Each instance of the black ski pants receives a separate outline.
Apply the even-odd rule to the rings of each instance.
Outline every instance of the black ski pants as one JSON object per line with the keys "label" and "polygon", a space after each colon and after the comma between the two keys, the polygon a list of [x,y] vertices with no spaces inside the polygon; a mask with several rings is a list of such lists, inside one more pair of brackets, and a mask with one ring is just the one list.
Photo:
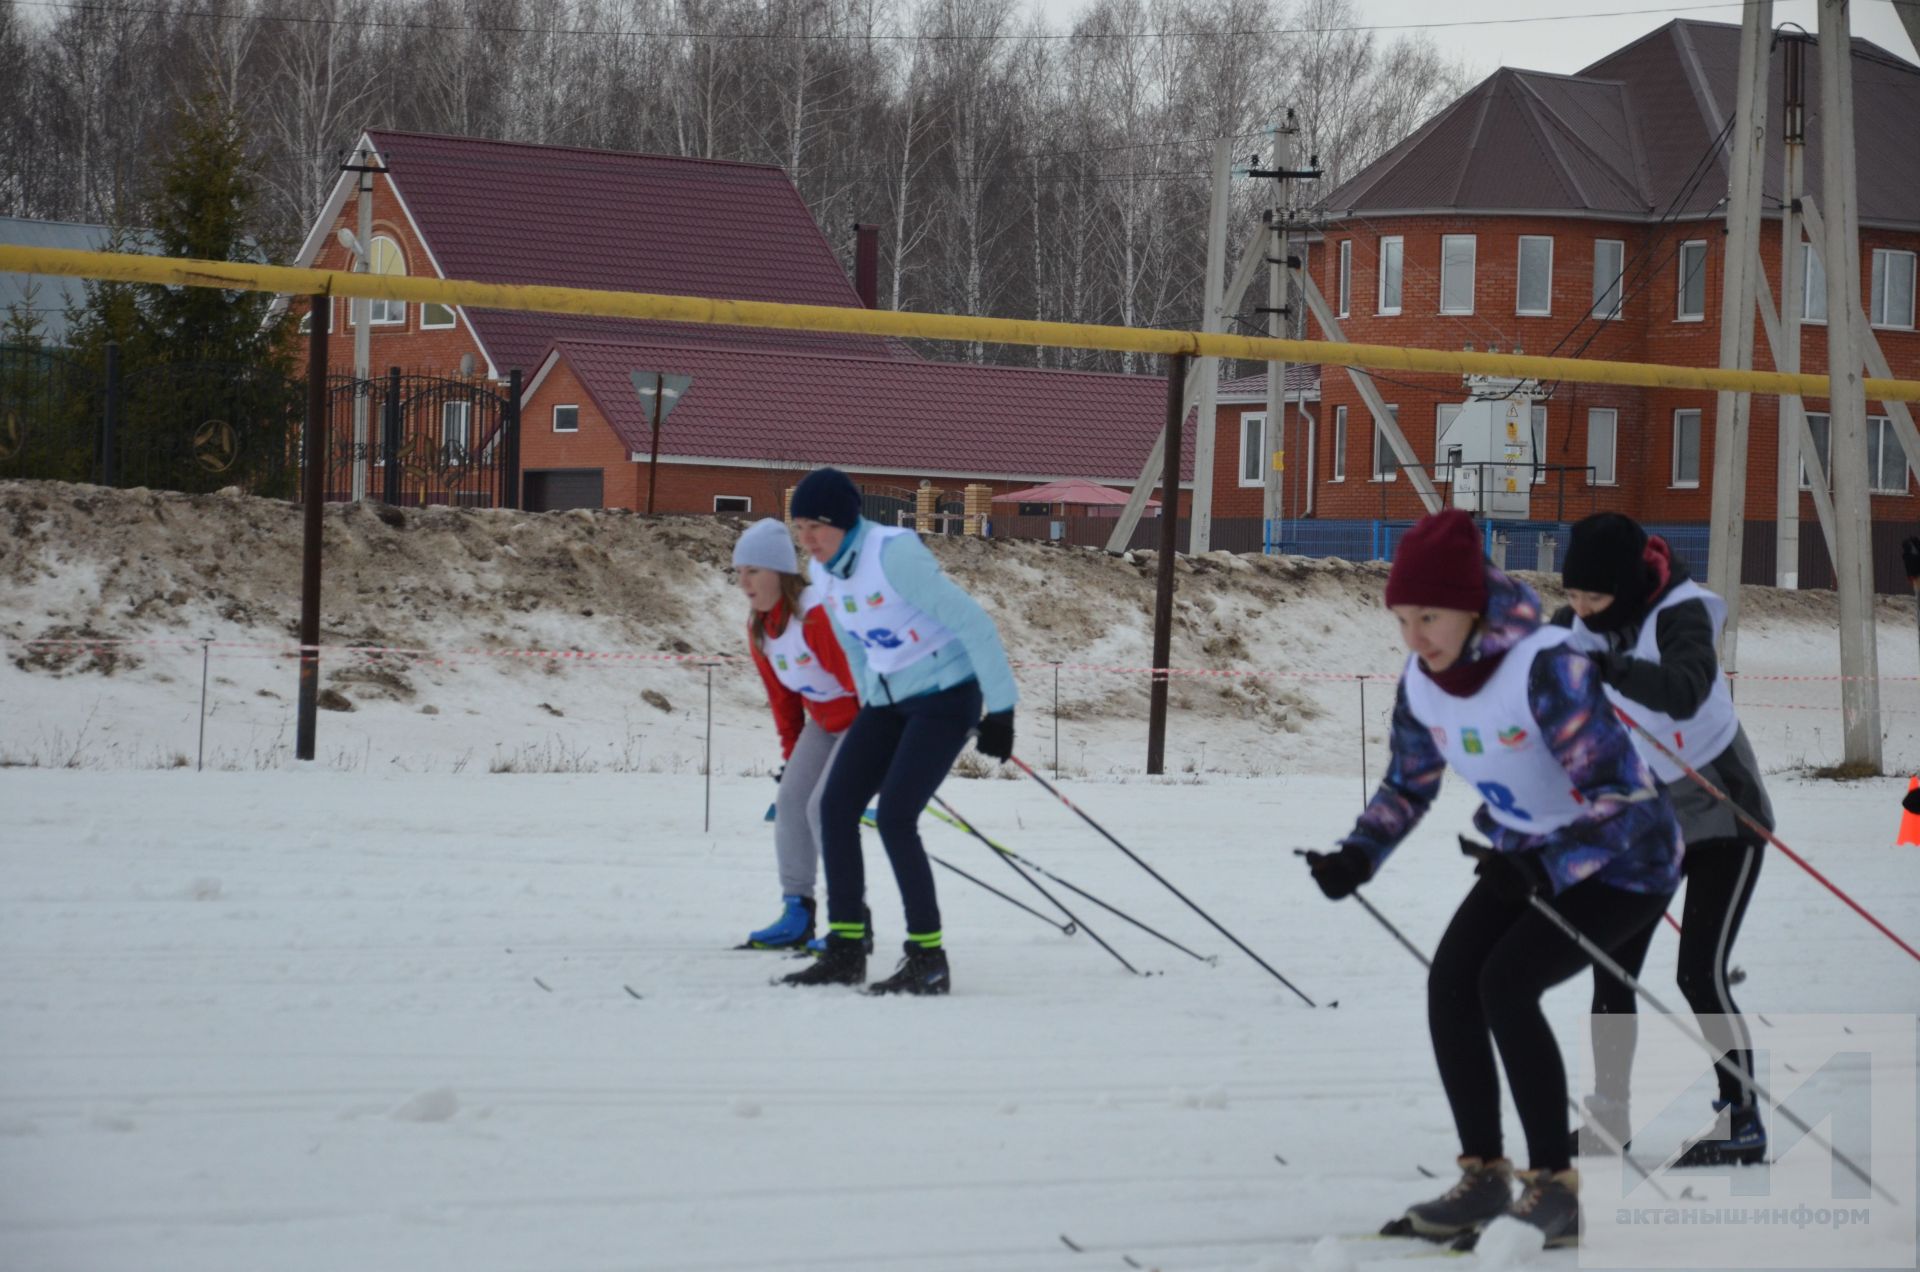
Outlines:
{"label": "black ski pants", "polygon": [[[1543,993],[1589,966],[1579,946],[1524,900],[1514,899],[1482,880],[1466,896],[1439,943],[1428,979],[1429,1026],[1442,1079],[1455,1119],[1462,1155],[1491,1159],[1504,1156],[1496,1046],[1518,1111],[1532,1168],[1559,1172],[1570,1165],[1566,1074],[1561,1054],[1541,1007]],[[1548,903],[1599,948],[1612,954],[1659,920],[1671,895],[1630,892],[1590,878],[1561,892]]]}
{"label": "black ski pants", "polygon": [[[1682,863],[1686,884],[1677,967],[1678,987],[1700,1020],[1703,1034],[1750,1083],[1753,1076],[1752,1039],[1733,999],[1728,974],[1728,954],[1740,929],[1761,868],[1764,846],[1744,840],[1715,840],[1688,844]],[[1612,977],[1596,971],[1592,1013],[1627,1017],[1594,1029],[1596,1094],[1624,1104],[1629,1098],[1631,1068],[1637,1041],[1636,995]],[[1625,969],[1639,978],[1657,923],[1623,947],[1618,957]],[[1720,1068],[1717,1072],[1720,1098],[1735,1105],[1752,1102],[1742,1080]]]}
{"label": "black ski pants", "polygon": [[861,817],[871,799],[879,796],[875,820],[901,893],[909,936],[933,936],[942,930],[932,870],[919,834],[919,819],[981,719],[982,697],[977,682],[971,681],[956,687],[894,703],[865,704],[844,735],[827,779],[820,806],[822,848],[830,924],[863,922],[865,880],[859,833]]}

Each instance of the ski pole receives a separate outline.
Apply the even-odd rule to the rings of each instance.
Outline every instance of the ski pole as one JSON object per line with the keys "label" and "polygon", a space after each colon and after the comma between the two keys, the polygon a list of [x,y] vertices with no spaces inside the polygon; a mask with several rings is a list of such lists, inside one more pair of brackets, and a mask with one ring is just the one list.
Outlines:
{"label": "ski pole", "polygon": [[[1752,1094],[1764,1099],[1782,1116],[1827,1151],[1853,1174],[1889,1202],[1897,1206],[1901,1203],[1876,1182],[1849,1157],[1786,1106],[1778,1101],[1750,1075],[1741,1070],[1723,1054],[1722,1049],[1707,1040],[1702,1032],[1688,1025],[1666,1007],[1664,1003],[1538,894],[1529,892],[1528,904],[1575,943],[1586,957],[1644,1000],[1713,1059],[1716,1068],[1733,1078]],[[1494,850],[1461,835],[1461,850],[1468,856],[1481,860]]]}
{"label": "ski pole", "polygon": [[[1202,956],[1104,901],[984,835],[979,835],[985,842],[996,851],[1051,881],[1071,891],[1193,958],[1211,965],[1217,965],[1217,956]],[[934,814],[957,829],[966,830],[970,829],[958,812],[936,794],[934,801],[940,809]]]}
{"label": "ski pole", "polygon": [[1002,852],[983,834],[955,814],[959,827],[994,850],[996,857],[1003,861],[1021,878],[1034,888],[1131,973],[1140,976],[1148,975],[1136,968],[1094,931],[1091,927],[1081,920],[1034,878],[1021,869],[1009,856]]}
{"label": "ski pole", "polygon": [[1749,815],[1713,784],[1625,711],[1616,706],[1615,711],[1626,724],[1668,758],[1681,767],[1688,776],[1711,795],[1725,804],[1737,819],[1778,849],[1914,959],[1920,960],[1920,952],[1897,935],[1787,845],[1769,829]]}
{"label": "ski pole", "polygon": [[[1569,1095],[1566,1102],[1577,1118],[1615,1153],[1634,1167],[1645,1182],[1652,1186],[1664,1201],[1672,1199],[1640,1162],[1632,1156],[1624,1143],[1615,1137],[1583,1108],[1579,1102]],[[1356,889],[1350,895],[1404,948],[1425,968],[1431,972],[1431,960]],[[1295,856],[1305,857],[1308,850],[1295,848]]]}
{"label": "ski pole", "polygon": [[1309,1006],[1317,1007],[1315,1002],[1146,862],[1116,838],[1019,757],[1012,756],[1013,763],[1150,875]]}
{"label": "ski pole", "polygon": [[[926,856],[935,864],[969,881],[1057,929],[1064,935],[1071,936],[1077,930],[1074,924],[1062,924],[1014,897],[960,868],[929,852]],[[862,813],[862,824],[871,827],[877,827],[872,812]]]}

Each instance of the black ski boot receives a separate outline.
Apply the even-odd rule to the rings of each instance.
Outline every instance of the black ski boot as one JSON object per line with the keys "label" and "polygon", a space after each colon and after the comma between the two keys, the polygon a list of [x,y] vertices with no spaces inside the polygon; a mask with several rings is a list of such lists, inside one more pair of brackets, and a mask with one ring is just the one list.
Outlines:
{"label": "black ski boot", "polygon": [[868,993],[875,995],[906,994],[920,996],[948,994],[950,987],[949,967],[944,950],[938,947],[926,948],[909,940],[904,946],[905,956],[892,976],[868,986]]}
{"label": "black ski boot", "polygon": [[1510,1217],[1541,1230],[1545,1249],[1576,1245],[1580,1237],[1579,1173],[1571,1168],[1559,1172],[1532,1170],[1515,1173],[1524,1185],[1521,1195],[1508,1212]]}
{"label": "black ski boot", "polygon": [[1725,1133],[1692,1141],[1673,1164],[1677,1167],[1685,1167],[1756,1164],[1765,1160],[1768,1144],[1767,1135],[1756,1108],[1753,1104],[1731,1105],[1726,1100],[1716,1099],[1714,1105],[1717,1117],[1716,1130]]}
{"label": "black ski boot", "polygon": [[830,933],[820,954],[807,968],[778,979],[777,984],[796,986],[841,985],[860,985],[865,982],[867,957],[860,939],[844,937],[837,933]]}
{"label": "black ski boot", "polygon": [[1631,1142],[1630,1108],[1627,1102],[1596,1094],[1590,1094],[1583,1099],[1587,1120],[1570,1132],[1569,1151],[1574,1156],[1611,1156],[1617,1153],[1616,1145],[1630,1150]]}
{"label": "black ski boot", "polygon": [[1382,1230],[1382,1236],[1415,1236],[1442,1242],[1470,1231],[1509,1211],[1513,1203],[1511,1162],[1503,1157],[1488,1161],[1465,1155],[1457,1160],[1463,1172],[1460,1180],[1439,1198],[1410,1207],[1403,1217],[1389,1222]]}

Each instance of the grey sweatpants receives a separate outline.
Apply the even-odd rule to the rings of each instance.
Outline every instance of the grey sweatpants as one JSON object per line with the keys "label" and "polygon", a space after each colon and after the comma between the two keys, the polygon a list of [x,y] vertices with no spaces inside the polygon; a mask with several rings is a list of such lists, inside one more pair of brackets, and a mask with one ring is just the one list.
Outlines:
{"label": "grey sweatpants", "polygon": [[809,716],[788,760],[777,790],[775,840],[782,895],[813,897],[820,854],[820,802],[833,759],[845,734],[830,734]]}

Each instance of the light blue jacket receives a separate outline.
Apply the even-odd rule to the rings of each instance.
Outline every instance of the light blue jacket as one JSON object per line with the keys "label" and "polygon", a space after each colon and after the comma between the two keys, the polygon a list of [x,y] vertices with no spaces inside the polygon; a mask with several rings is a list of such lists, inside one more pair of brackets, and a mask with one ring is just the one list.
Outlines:
{"label": "light blue jacket", "polygon": [[[847,656],[862,704],[885,704],[934,693],[978,680],[987,713],[1012,710],[1018,697],[1011,668],[994,623],[975,600],[944,574],[934,556],[915,534],[885,540],[880,565],[892,592],[953,632],[957,639],[898,672],[883,676],[871,668],[860,640],[850,637],[834,615],[833,628]],[[862,517],[846,535],[836,555],[822,567],[840,579],[850,576],[874,524]]]}

